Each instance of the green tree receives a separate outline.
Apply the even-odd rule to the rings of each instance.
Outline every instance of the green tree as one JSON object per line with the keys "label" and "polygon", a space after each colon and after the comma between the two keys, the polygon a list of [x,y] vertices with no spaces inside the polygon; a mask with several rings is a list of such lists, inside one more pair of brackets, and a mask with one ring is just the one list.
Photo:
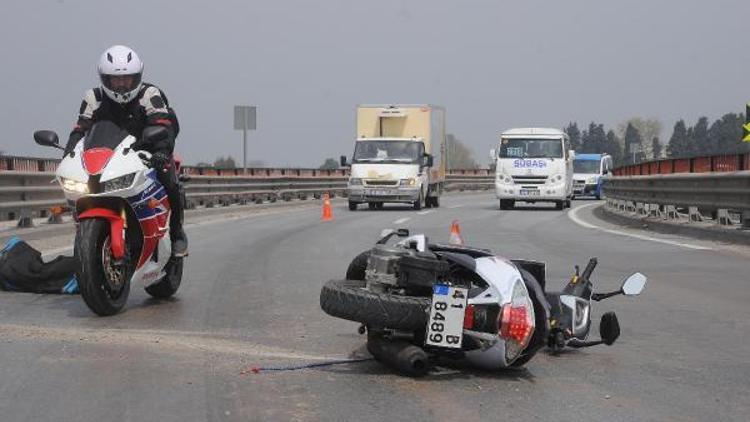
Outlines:
{"label": "green tree", "polygon": [[[447,152],[447,164],[448,170],[455,169],[471,169],[479,167],[472,155],[472,152],[457,138],[451,134],[446,134]],[[435,163],[436,166],[439,163]]]}
{"label": "green tree", "polygon": [[742,126],[744,123],[744,114],[727,113],[719,119],[713,122],[709,130],[709,137],[711,140],[711,145],[715,148],[710,154],[735,154],[745,152],[750,152],[750,143],[741,142],[742,134]]}
{"label": "green tree", "polygon": [[684,121],[681,119],[676,122],[671,136],[667,146],[667,156],[670,158],[679,158],[687,156],[689,139],[688,138],[688,131]]}
{"label": "green tree", "polygon": [[214,167],[218,169],[234,169],[237,167],[233,158],[229,156],[225,157],[227,158],[221,157],[217,158],[214,162]]}
{"label": "green tree", "polygon": [[319,167],[319,169],[324,170],[334,170],[339,168],[339,163],[333,158],[326,158],[324,163]]}
{"label": "green tree", "polygon": [[625,161],[631,163],[642,162],[645,155],[642,149],[642,137],[634,125],[629,122],[624,133],[625,157],[626,155]]}
{"label": "green tree", "polygon": [[570,122],[566,128],[564,128],[564,132],[569,136],[571,148],[576,151],[580,150],[582,145],[581,140],[581,133],[578,127],[576,122]]}
{"label": "green tree", "polygon": [[616,134],[613,130],[609,130],[606,135],[606,141],[605,145],[604,152],[612,156],[613,161],[617,166],[622,162],[622,152],[621,143]]}
{"label": "green tree", "polygon": [[712,154],[715,149],[713,145],[711,145],[711,140],[709,136],[709,122],[707,117],[700,117],[695,126],[689,129],[689,147],[688,151],[691,156],[709,155]]}
{"label": "green tree", "polygon": [[605,151],[607,139],[603,124],[596,124],[595,122],[591,122],[587,130],[584,130],[581,137],[582,143],[580,152],[585,153],[601,153]]}
{"label": "green tree", "polygon": [[648,160],[653,158],[654,156],[652,148],[652,143],[648,141],[661,135],[662,123],[658,119],[652,118],[634,117],[618,125],[618,132],[624,139],[628,124],[631,125],[637,130],[641,137],[641,143],[639,146],[640,151],[642,151],[644,158]]}
{"label": "green tree", "polygon": [[652,140],[651,144],[651,148],[654,160],[658,160],[662,158],[662,152],[663,148],[660,142],[658,137],[654,137]]}

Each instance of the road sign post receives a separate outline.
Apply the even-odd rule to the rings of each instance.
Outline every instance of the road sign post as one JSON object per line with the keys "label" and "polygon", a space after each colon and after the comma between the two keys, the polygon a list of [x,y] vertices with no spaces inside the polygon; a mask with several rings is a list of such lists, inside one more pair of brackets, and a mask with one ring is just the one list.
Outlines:
{"label": "road sign post", "polygon": [[243,130],[243,174],[247,174],[247,130],[256,130],[256,124],[257,120],[256,111],[257,107],[253,106],[248,106],[234,105],[234,130]]}

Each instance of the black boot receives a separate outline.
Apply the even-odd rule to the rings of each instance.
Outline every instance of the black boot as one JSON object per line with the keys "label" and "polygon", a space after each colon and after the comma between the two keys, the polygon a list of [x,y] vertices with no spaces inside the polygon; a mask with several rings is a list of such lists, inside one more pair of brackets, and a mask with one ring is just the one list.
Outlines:
{"label": "black boot", "polygon": [[186,234],[183,229],[183,224],[184,212],[181,199],[178,201],[172,210],[170,218],[170,235],[172,246],[172,256],[180,258],[188,256],[188,240]]}

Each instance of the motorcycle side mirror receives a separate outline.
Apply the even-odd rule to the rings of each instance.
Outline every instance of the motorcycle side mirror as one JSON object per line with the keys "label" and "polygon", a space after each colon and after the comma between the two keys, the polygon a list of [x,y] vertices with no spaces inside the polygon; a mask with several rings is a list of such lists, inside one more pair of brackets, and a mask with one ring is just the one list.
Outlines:
{"label": "motorcycle side mirror", "polygon": [[163,126],[148,126],[143,130],[142,135],[143,140],[149,143],[161,141],[165,140],[169,136],[169,132],[167,128]]}
{"label": "motorcycle side mirror", "polygon": [[390,238],[394,236],[401,237],[409,237],[409,230],[402,228],[400,229],[386,229],[382,230],[380,236],[380,240],[375,244],[385,244]]}
{"label": "motorcycle side mirror", "polygon": [[599,329],[601,338],[603,343],[609,346],[613,344],[620,335],[620,328],[618,320],[614,312],[608,312],[604,314],[603,313],[600,323]]}
{"label": "motorcycle side mirror", "polygon": [[38,130],[40,131],[35,131],[33,136],[35,141],[38,145],[63,149],[59,144],[59,140],[58,136],[55,131],[47,130]]}
{"label": "motorcycle side mirror", "polygon": [[637,272],[630,276],[625,279],[622,285],[621,290],[622,293],[627,296],[636,296],[640,294],[643,290],[647,282],[647,278],[643,273]]}
{"label": "motorcycle side mirror", "polygon": [[424,165],[427,167],[432,167],[434,163],[433,164],[433,159],[432,155],[426,154],[424,160]]}

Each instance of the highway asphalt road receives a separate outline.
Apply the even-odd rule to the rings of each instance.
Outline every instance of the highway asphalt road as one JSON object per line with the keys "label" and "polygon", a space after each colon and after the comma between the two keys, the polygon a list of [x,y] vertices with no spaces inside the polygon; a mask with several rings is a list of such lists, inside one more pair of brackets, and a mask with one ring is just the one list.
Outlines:
{"label": "highway asphalt road", "polygon": [[[161,302],[150,299],[140,287],[134,287],[126,311],[109,319],[94,316],[78,297],[0,292],[0,421],[219,421],[228,420],[423,421],[528,420],[664,421],[747,420],[750,408],[749,248],[621,229],[595,218],[591,201],[575,201],[572,214],[540,206],[500,212],[491,194],[459,194],[443,198],[442,208],[418,212],[396,207],[381,211],[347,211],[343,202],[336,203],[333,222],[321,223],[319,203],[240,214],[230,218],[192,219],[188,231],[192,243],[182,287],[173,300]],[[373,361],[291,371],[252,372],[251,367],[279,367],[366,355],[363,337],[357,334],[357,324],[331,318],[319,310],[319,289],[327,279],[341,277],[350,259],[373,243],[383,227],[405,227],[445,242],[452,219],[458,219],[467,244],[490,248],[503,256],[547,260],[550,287],[561,286],[576,264],[585,265],[589,256],[600,258],[596,275],[601,290],[615,289],[630,272],[641,271],[649,276],[649,285],[639,298],[617,297],[595,305],[595,319],[604,311],[616,310],[623,332],[615,346],[584,349],[554,357],[542,352],[522,370],[487,372],[459,366],[443,367],[423,379],[404,378]]]}

